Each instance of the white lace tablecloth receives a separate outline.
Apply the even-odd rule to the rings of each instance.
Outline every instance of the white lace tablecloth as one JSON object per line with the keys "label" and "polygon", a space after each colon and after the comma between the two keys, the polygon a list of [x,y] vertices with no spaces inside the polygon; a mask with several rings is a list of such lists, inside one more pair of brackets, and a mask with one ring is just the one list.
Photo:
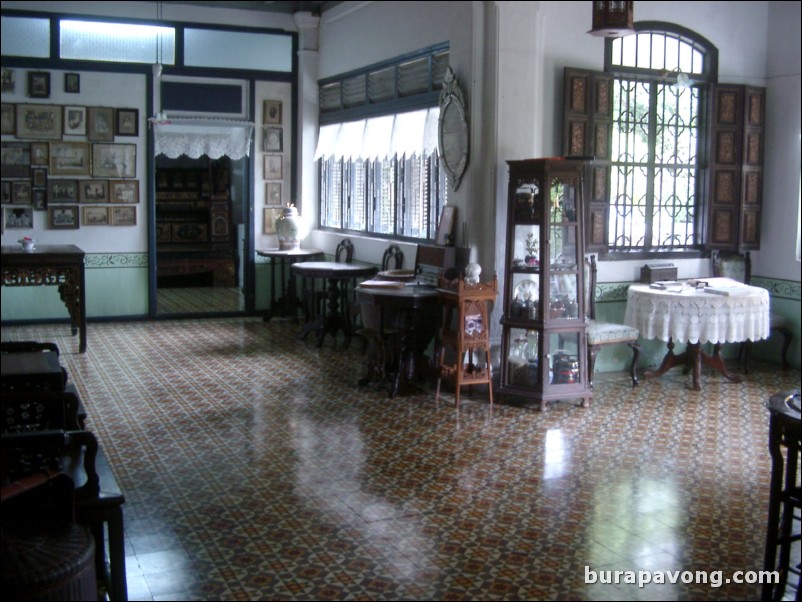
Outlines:
{"label": "white lace tablecloth", "polygon": [[681,293],[653,289],[646,285],[633,285],[629,287],[625,319],[625,324],[638,328],[642,337],[650,339],[655,338],[667,341],[671,338],[676,342],[695,343],[715,343],[751,341],[769,338],[769,295],[766,289],[748,286],[746,292],[727,296],[697,290]]}

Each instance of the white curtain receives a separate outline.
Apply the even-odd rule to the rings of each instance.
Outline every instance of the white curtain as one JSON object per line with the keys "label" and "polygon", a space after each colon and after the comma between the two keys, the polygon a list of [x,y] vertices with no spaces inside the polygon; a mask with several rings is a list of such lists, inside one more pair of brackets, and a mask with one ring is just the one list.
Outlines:
{"label": "white curtain", "polygon": [[171,118],[162,120],[152,120],[156,155],[163,154],[171,159],[185,155],[191,158],[197,158],[206,155],[213,160],[227,155],[232,159],[240,159],[249,155],[254,126],[251,122],[211,119],[197,119]]}
{"label": "white curtain", "polygon": [[322,126],[314,159],[344,158],[354,160],[381,160],[393,155],[420,156],[427,156],[437,149],[437,140],[439,108],[433,108],[422,110]]}

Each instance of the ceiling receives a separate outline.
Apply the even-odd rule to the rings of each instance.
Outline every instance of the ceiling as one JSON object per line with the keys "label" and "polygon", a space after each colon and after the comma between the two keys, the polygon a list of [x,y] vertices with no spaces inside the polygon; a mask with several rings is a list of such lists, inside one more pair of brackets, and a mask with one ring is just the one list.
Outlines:
{"label": "ceiling", "polygon": [[319,15],[342,2],[339,1],[290,1],[286,0],[270,1],[208,1],[198,0],[194,1],[182,0],[165,0],[163,4],[180,4],[209,7],[216,7],[264,12],[291,14],[301,11],[306,11]]}

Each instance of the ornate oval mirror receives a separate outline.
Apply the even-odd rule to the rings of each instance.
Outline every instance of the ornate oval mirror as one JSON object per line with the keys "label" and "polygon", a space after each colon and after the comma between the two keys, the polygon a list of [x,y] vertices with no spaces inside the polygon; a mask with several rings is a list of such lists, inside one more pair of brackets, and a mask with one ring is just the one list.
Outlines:
{"label": "ornate oval mirror", "polygon": [[455,191],[458,187],[468,162],[469,140],[469,133],[464,98],[450,65],[444,77],[443,87],[439,99],[440,112],[438,130],[439,155]]}

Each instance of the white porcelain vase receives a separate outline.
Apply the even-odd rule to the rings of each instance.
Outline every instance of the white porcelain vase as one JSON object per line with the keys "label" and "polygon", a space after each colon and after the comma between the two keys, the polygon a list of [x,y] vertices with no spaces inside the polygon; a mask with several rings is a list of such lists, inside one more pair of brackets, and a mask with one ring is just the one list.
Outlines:
{"label": "white porcelain vase", "polygon": [[300,248],[300,216],[293,204],[283,208],[282,215],[276,219],[275,227],[278,238],[280,250],[292,250]]}

